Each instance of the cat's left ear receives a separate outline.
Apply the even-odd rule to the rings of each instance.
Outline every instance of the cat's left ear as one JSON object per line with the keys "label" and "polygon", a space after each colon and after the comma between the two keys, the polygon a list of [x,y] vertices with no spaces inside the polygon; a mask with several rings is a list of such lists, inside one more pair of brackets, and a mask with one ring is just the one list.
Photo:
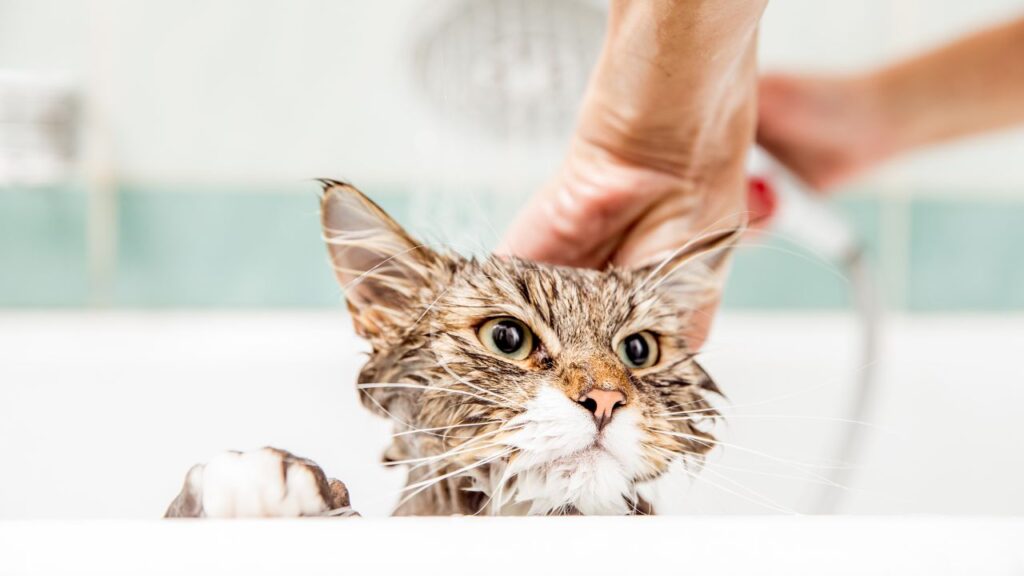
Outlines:
{"label": "cat's left ear", "polygon": [[667,284],[677,288],[685,288],[687,292],[700,289],[709,283],[720,282],[727,269],[732,251],[746,230],[744,226],[699,235],[682,246],[663,256],[661,260],[644,268],[653,281],[661,285]]}
{"label": "cat's left ear", "polygon": [[745,227],[737,227],[700,235],[664,257],[659,261],[640,270],[647,273],[645,284],[678,301],[680,308],[686,316],[684,323],[686,327],[682,336],[692,350],[699,349],[707,335],[711,319],[721,297],[724,281],[733,250],[745,232]]}
{"label": "cat's left ear", "polygon": [[353,186],[339,182],[325,180],[321,204],[322,229],[336,277],[344,292],[357,332],[364,337],[378,336],[389,328],[400,328],[409,322],[420,293],[432,289],[438,271],[442,266],[442,258],[428,247],[416,241],[382,209]]}

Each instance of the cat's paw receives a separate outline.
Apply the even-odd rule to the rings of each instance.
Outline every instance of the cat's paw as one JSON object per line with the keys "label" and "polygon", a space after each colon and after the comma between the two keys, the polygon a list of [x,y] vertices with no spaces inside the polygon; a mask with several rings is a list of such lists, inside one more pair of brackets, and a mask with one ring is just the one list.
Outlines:
{"label": "cat's paw", "polygon": [[198,517],[221,518],[256,517],[343,516],[358,514],[351,510],[347,489],[340,481],[327,478],[321,469],[313,462],[274,447],[247,452],[225,452],[207,463],[194,466],[187,474],[182,490],[167,510],[166,517]]}

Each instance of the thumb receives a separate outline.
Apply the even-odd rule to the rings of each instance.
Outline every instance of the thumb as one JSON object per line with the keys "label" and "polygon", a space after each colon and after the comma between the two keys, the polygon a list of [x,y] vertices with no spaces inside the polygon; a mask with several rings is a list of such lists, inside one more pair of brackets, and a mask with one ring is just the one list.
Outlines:
{"label": "thumb", "polygon": [[589,173],[585,176],[567,174],[563,173],[533,196],[514,220],[496,252],[554,264],[596,268],[604,266],[619,247],[626,232],[655,199],[655,195],[645,193],[643,187],[625,183],[622,179],[606,172]]}

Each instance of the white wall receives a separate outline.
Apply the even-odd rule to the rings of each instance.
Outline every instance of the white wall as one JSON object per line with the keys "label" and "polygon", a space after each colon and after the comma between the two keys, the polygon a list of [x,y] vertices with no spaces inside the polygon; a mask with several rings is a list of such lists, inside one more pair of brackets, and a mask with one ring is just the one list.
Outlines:
{"label": "white wall", "polygon": [[[320,175],[337,175],[365,182],[465,182],[489,185],[511,178],[513,187],[527,186],[543,177],[557,160],[558,142],[539,149],[489,142],[468,130],[444,128],[416,95],[410,76],[410,54],[418,20],[443,4],[429,0],[343,1],[216,0],[211,2],[160,0],[0,0],[0,68],[61,69],[77,73],[90,97],[91,126],[109,128],[93,141],[109,148],[110,168],[116,175],[133,181],[175,183],[292,181]],[[774,0],[765,15],[762,48],[764,67],[833,71],[872,66],[1013,13],[1024,13],[1020,0],[938,1],[908,0],[841,2],[814,0]],[[876,182],[907,188],[1002,189],[1024,187],[1024,171],[1017,160],[1024,156],[1024,133],[1018,132],[946,147],[899,163],[875,178]]]}
{"label": "white wall", "polygon": [[149,182],[246,182],[277,181],[343,173],[364,179],[403,180],[414,153],[408,127],[416,110],[409,107],[404,55],[406,29],[415,2],[394,0],[386,2],[249,2],[243,0],[200,2],[98,0],[94,2],[28,0],[4,3],[0,9],[0,36],[7,40],[0,51],[0,66],[67,68],[81,76],[86,90],[95,97],[91,109],[109,121],[116,172],[126,179]]}

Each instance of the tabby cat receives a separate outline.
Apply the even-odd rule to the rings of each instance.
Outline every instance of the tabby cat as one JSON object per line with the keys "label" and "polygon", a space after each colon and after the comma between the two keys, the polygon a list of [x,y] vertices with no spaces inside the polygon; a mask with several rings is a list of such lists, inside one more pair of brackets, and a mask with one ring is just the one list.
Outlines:
{"label": "tabby cat", "polygon": [[[417,242],[373,202],[349,184],[325,180],[321,203],[323,231],[336,275],[344,291],[356,331],[373,349],[357,380],[364,406],[394,422],[395,436],[383,459],[408,470],[407,486],[398,497],[395,515],[503,514],[624,514],[653,512],[639,488],[666,473],[673,462],[699,462],[715,443],[701,422],[717,415],[707,396],[719,392],[688,347],[688,330],[718,285],[739,229],[706,234],[654,264],[636,269],[610,267],[601,271],[554,266],[501,257],[477,259],[437,251]],[[313,462],[267,447],[250,453],[227,453],[190,471],[182,490],[167,512],[167,516],[302,516],[352,513],[344,484],[327,478]]]}

